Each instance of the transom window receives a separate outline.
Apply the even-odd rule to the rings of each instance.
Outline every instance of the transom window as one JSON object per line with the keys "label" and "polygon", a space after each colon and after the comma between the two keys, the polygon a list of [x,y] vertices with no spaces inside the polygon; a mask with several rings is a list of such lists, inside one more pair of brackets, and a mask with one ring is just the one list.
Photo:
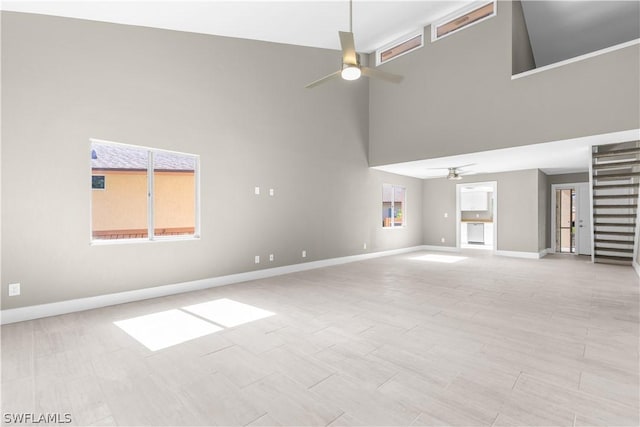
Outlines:
{"label": "transom window", "polygon": [[383,184],[382,213],[382,222],[383,228],[388,228],[403,227],[405,224],[406,194],[406,187],[388,184]]}
{"label": "transom window", "polygon": [[91,206],[91,235],[92,241],[135,239],[153,240],[192,237],[199,237],[199,203],[198,190],[199,156],[192,154],[166,151],[152,148],[93,140],[91,140],[91,153],[92,190],[102,191],[92,191]]}

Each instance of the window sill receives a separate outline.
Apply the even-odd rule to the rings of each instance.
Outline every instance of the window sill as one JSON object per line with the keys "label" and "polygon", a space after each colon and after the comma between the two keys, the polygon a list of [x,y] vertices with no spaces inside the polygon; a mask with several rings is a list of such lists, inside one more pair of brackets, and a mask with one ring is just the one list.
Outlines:
{"label": "window sill", "polygon": [[200,240],[200,236],[191,235],[193,236],[175,237],[165,238],[159,237],[152,240],[147,238],[131,239],[116,239],[94,240],[90,240],[90,246],[107,246],[112,245],[135,244],[140,244],[172,242],[193,241]]}

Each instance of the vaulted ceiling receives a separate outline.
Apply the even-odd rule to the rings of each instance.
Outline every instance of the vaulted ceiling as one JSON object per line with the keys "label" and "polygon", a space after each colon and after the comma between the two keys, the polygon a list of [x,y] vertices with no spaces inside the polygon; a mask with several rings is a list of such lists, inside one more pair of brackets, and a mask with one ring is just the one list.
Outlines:
{"label": "vaulted ceiling", "polygon": [[[55,0],[43,1],[6,0],[2,2],[2,10],[26,12],[167,29],[331,49],[339,49],[338,30],[349,31],[349,0],[246,1],[242,0],[226,1],[213,0],[203,1],[136,1],[106,0],[60,1]],[[437,1],[405,1],[355,0],[353,6],[353,29],[356,36],[356,46],[359,51],[368,53],[412,31],[423,27],[440,18],[476,2],[459,0]]]}

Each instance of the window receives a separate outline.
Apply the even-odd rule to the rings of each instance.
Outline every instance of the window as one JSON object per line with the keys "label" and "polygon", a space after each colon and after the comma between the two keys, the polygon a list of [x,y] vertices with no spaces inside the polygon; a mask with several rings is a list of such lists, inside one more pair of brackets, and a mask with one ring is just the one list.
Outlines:
{"label": "window", "polygon": [[[93,241],[133,239],[158,240],[179,237],[199,237],[199,213],[198,184],[199,156],[191,154],[166,151],[144,147],[92,140],[91,147],[92,189],[100,189],[105,191],[92,191],[91,209],[92,221],[91,236]],[[108,179],[109,186],[104,185]]]}
{"label": "window", "polygon": [[407,35],[388,44],[377,50],[376,51],[376,65],[379,65],[401,56],[423,46],[423,34],[424,36],[423,28],[417,31]]}
{"label": "window", "polygon": [[434,41],[456,32],[471,25],[492,17],[496,15],[496,0],[489,2],[480,3],[479,7],[477,2],[471,9],[466,8],[442,19],[431,25],[432,33],[431,41]]}
{"label": "window", "polygon": [[404,187],[387,184],[383,184],[382,215],[383,228],[403,227],[405,224],[405,217],[404,213],[406,206],[406,190]]}
{"label": "window", "polygon": [[92,178],[92,189],[97,190],[104,190],[105,188],[105,176],[103,175],[93,175]]}

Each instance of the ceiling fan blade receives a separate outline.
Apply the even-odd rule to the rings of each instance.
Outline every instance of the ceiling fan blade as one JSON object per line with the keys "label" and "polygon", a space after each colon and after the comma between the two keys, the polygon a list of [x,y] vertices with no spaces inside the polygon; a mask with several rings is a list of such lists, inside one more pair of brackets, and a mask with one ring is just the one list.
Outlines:
{"label": "ceiling fan blade", "polygon": [[470,163],[472,164],[467,164],[459,166],[456,166],[455,169],[461,169],[467,167],[477,165],[474,163]]}
{"label": "ceiling fan blade", "polygon": [[354,37],[353,32],[344,32],[340,31],[339,34],[342,51],[343,63],[351,65],[357,65],[357,56],[355,48]]}
{"label": "ceiling fan blade", "polygon": [[305,86],[305,88],[312,88],[328,81],[339,76],[340,76],[341,72],[340,70],[335,72],[321,78]]}
{"label": "ceiling fan blade", "polygon": [[369,77],[376,78],[390,82],[395,83],[399,83],[403,80],[403,76],[401,76],[371,68],[367,67],[361,67],[362,74]]}

